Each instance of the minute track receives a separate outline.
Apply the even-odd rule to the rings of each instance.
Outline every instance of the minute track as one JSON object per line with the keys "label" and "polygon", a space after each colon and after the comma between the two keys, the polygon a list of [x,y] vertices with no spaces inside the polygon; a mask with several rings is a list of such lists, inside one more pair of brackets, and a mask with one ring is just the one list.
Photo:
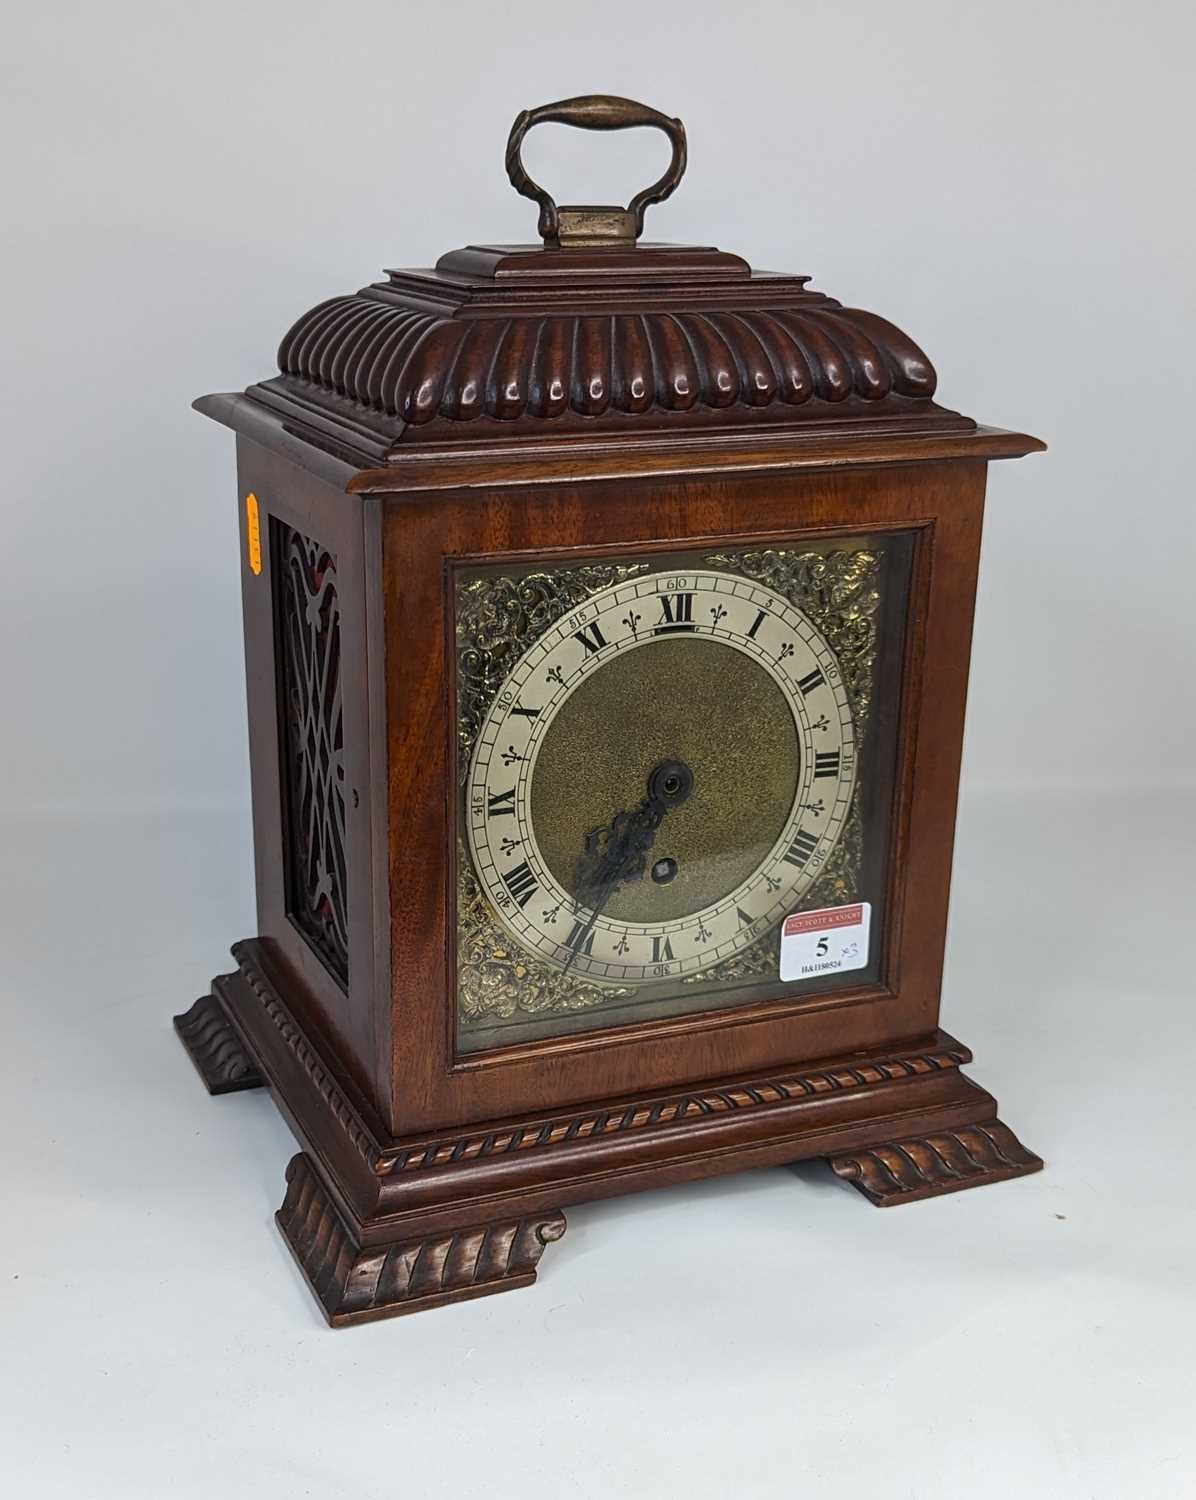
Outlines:
{"label": "minute track", "polygon": [[[837,843],[849,809],[856,770],[855,737],[849,703],[834,655],[813,622],[780,595],[736,574],[704,570],[646,573],[595,594],[572,614],[553,623],[525,653],[499,691],[477,738],[468,780],[468,840],[476,872],[500,922],[519,948],[557,967],[565,978],[623,987],[694,977],[761,938],[797,906]],[[649,651],[686,652],[675,659],[685,669],[652,676],[676,697],[675,675],[715,700],[725,743],[704,742],[708,755],[731,762],[739,755],[734,707],[746,684],[766,680],[789,724],[795,780],[769,842],[749,869],[737,869],[738,849],[706,856],[704,898],[690,909],[659,905],[688,899],[686,880],[696,880],[694,861],[681,858],[679,878],[662,885],[646,879],[623,885],[606,911],[589,908],[569,864],[545,835],[542,788],[557,781],[564,723],[577,719],[576,694],[620,704],[620,684],[644,675]],[[647,695],[633,700],[583,747],[568,746],[579,771],[560,793],[586,806],[598,764],[607,765],[625,742],[629,761],[639,737],[656,732],[657,699]],[[682,843],[696,815],[736,820],[736,784],[716,778],[710,790],[697,792],[674,837]],[[522,903],[509,888],[510,860],[498,850],[500,832],[519,840]],[[683,738],[703,731],[674,704]],[[513,817],[504,815],[513,769],[519,772]],[[721,890],[709,886],[724,865],[729,873]],[[569,914],[565,928],[547,918],[555,910]],[[671,857],[678,851],[662,843],[656,855]],[[609,804],[592,821],[610,819]]]}

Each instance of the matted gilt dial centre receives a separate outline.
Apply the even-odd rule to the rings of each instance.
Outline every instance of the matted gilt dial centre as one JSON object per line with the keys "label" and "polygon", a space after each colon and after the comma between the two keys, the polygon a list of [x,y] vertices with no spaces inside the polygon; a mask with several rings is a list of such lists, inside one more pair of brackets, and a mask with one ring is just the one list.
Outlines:
{"label": "matted gilt dial centre", "polygon": [[659,834],[679,868],[675,880],[663,885],[648,879],[625,883],[604,908],[610,917],[636,923],[663,923],[703,909],[738,886],[763,861],[781,833],[796,796],[800,758],[798,725],[783,691],[765,669],[726,644],[694,634],[654,639],[640,649],[615,653],[610,663],[587,677],[562,705],[545,732],[530,795],[531,821],[536,842],[553,876],[568,889],[586,834],[643,798],[646,773],[664,759],[682,760],[693,772],[693,793],[670,812]]}

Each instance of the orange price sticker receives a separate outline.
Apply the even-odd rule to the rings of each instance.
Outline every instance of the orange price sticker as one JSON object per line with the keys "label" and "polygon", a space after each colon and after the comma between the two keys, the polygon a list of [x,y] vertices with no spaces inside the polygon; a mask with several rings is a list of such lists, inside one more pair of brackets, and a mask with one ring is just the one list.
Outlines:
{"label": "orange price sticker", "polygon": [[262,571],[262,557],[259,507],[256,495],[251,492],[246,496],[247,536],[247,549],[249,566],[254,575],[260,575]]}

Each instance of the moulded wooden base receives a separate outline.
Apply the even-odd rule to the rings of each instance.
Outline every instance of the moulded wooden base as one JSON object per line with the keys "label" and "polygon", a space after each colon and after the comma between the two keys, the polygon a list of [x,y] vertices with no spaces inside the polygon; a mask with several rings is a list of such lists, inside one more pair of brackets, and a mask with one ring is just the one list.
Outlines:
{"label": "moulded wooden base", "polygon": [[851,1183],[876,1206],[891,1206],[1034,1173],[1043,1168],[1043,1160],[1025,1148],[1008,1128],[995,1118],[975,1125],[877,1145],[859,1151],[831,1156],[828,1163],[836,1174]]}
{"label": "moulded wooden base", "polygon": [[558,1209],[454,1231],[363,1246],[355,1240],[309,1158],[300,1152],[287,1168],[288,1193],[275,1219],[330,1324],[336,1326],[394,1316],[529,1285],[536,1281],[536,1267],[546,1245],[563,1237],[567,1221]]}
{"label": "moulded wooden base", "polygon": [[175,1024],[211,1092],[267,1084],[304,1149],[287,1169],[288,1190],[276,1220],[330,1323],[338,1325],[395,1315],[531,1284],[545,1246],[566,1231],[562,1208],[570,1204],[750,1168],[821,1157],[881,1207],[1022,1175],[1043,1166],[996,1118],[996,1100],[960,1072],[971,1052],[941,1030],[911,1042],[638,1097],[589,1101],[574,1108],[395,1138],[388,1135],[332,1057],[297,1019],[267,945],[252,940],[234,947],[239,969],[214,981],[213,993]]}

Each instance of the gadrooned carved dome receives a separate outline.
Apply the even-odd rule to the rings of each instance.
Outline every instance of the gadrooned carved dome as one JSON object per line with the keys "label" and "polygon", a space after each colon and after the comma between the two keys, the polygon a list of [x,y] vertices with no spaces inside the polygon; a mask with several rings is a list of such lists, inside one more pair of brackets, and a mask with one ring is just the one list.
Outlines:
{"label": "gadrooned carved dome", "polygon": [[281,344],[278,367],[283,376],[411,425],[478,419],[551,421],[569,412],[592,419],[607,414],[686,413],[698,408],[834,405],[853,399],[881,404],[891,397],[926,403],[935,393],[936,375],[923,351],[894,325],[873,314],[808,295],[804,305],[629,313],[458,318],[415,310],[381,286],[324,302],[298,320]]}

